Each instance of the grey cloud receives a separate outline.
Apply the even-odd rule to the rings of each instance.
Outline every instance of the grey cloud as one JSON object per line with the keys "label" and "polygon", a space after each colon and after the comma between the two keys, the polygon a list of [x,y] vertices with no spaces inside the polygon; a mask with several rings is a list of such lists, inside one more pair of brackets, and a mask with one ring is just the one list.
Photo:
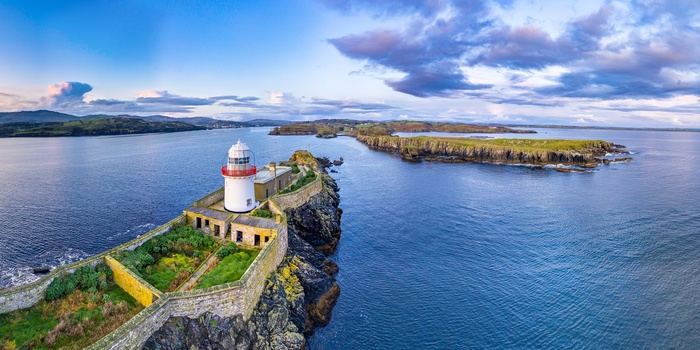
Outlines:
{"label": "grey cloud", "polygon": [[[697,24],[700,3],[692,0],[672,1],[647,1],[629,0],[627,4],[616,9],[615,3],[608,3],[596,11],[567,22],[561,35],[554,37],[536,25],[509,27],[493,16],[492,6],[500,6],[507,10],[513,1],[498,2],[449,0],[435,1],[386,2],[329,0],[324,4],[348,13],[363,11],[379,16],[399,16],[414,13],[407,25],[399,28],[386,28],[327,40],[345,57],[367,61],[367,66],[397,71],[406,74],[402,78],[384,81],[393,90],[419,97],[489,96],[489,85],[473,84],[460,68],[471,66],[501,67],[509,70],[522,72],[524,76],[510,75],[510,85],[521,82],[534,71],[554,66],[563,66],[569,72],[553,79],[555,86],[533,90],[533,97],[516,102],[539,104],[538,99],[548,99],[552,97],[612,99],[634,97],[667,97],[684,93],[699,94],[700,90],[698,79],[687,73],[700,71],[700,30]],[[437,13],[444,13],[449,8],[453,16],[447,19],[437,17]],[[618,36],[627,31],[627,41]]]}

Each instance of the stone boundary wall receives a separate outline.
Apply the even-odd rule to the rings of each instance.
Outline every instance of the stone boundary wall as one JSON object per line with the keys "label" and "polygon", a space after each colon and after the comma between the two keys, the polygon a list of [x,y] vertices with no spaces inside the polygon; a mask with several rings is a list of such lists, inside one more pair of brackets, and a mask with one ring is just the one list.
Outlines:
{"label": "stone boundary wall", "polygon": [[199,290],[166,293],[159,299],[114,331],[86,349],[131,349],[141,347],[154,331],[158,330],[171,316],[180,316],[197,317],[206,312],[210,312],[223,317],[230,317],[241,313],[245,319],[249,318],[257,304],[268,276],[276,270],[286,253],[288,243],[286,217],[277,229],[279,233],[268,242],[240,280],[221,285]]}
{"label": "stone boundary wall", "polygon": [[274,196],[272,198],[278,205],[283,210],[291,208],[296,208],[307,202],[313,196],[319,193],[322,189],[322,174],[317,173],[316,179],[304,187],[293,192]]}
{"label": "stone boundary wall", "polygon": [[44,299],[46,289],[51,282],[56,277],[66,273],[70,273],[83,266],[90,265],[94,266],[103,261],[105,257],[123,250],[132,250],[139,246],[152,237],[164,233],[171,229],[173,225],[184,225],[186,218],[183,214],[174,219],[139,237],[114,248],[93,256],[70,264],[57,267],[42,277],[29,283],[0,290],[0,313],[6,313],[21,309],[30,307]]}
{"label": "stone boundary wall", "polygon": [[194,207],[200,207],[205,208],[210,206],[220,201],[224,198],[224,193],[225,187],[222,186],[221,188],[194,202]]}
{"label": "stone boundary wall", "polygon": [[162,296],[162,293],[120,263],[115,259],[110,256],[106,256],[105,261],[114,274],[114,279],[115,283],[144,306],[149,306],[156,300]]}

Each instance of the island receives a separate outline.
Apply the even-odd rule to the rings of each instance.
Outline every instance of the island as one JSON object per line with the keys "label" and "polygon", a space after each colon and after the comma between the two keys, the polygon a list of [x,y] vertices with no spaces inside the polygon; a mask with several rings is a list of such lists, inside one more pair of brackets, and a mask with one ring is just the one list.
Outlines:
{"label": "island", "polygon": [[399,155],[402,159],[413,162],[430,161],[456,163],[469,162],[552,167],[559,172],[576,172],[594,168],[599,165],[631,161],[625,146],[602,140],[527,139],[523,138],[494,138],[483,135],[467,137],[426,136],[400,137],[393,134],[397,132],[433,132],[490,134],[501,133],[537,133],[533,130],[514,129],[504,126],[442,123],[438,122],[406,121],[373,122],[331,119],[311,122],[295,123],[273,128],[269,135],[315,135],[321,138],[330,138],[340,136],[350,136],[374,150],[387,152]]}

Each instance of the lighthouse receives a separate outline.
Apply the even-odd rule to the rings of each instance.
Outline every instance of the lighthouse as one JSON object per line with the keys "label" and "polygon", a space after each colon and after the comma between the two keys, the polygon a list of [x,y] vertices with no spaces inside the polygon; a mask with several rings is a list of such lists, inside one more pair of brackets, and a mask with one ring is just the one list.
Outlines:
{"label": "lighthouse", "polygon": [[222,174],[225,179],[224,208],[228,211],[239,213],[244,213],[252,210],[258,205],[255,201],[254,178],[257,171],[256,167],[250,163],[252,153],[246,144],[239,141],[228,150],[228,159],[227,164],[222,167]]}

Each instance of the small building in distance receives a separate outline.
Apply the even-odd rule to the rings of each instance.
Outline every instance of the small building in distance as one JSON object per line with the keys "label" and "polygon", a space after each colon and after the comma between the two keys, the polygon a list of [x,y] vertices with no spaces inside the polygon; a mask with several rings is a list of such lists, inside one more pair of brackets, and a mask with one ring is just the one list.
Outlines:
{"label": "small building in distance", "polygon": [[291,184],[293,180],[292,173],[292,167],[287,166],[277,165],[273,162],[268,166],[264,166],[258,170],[254,180],[255,196],[256,201],[262,202],[266,199],[280,191]]}

